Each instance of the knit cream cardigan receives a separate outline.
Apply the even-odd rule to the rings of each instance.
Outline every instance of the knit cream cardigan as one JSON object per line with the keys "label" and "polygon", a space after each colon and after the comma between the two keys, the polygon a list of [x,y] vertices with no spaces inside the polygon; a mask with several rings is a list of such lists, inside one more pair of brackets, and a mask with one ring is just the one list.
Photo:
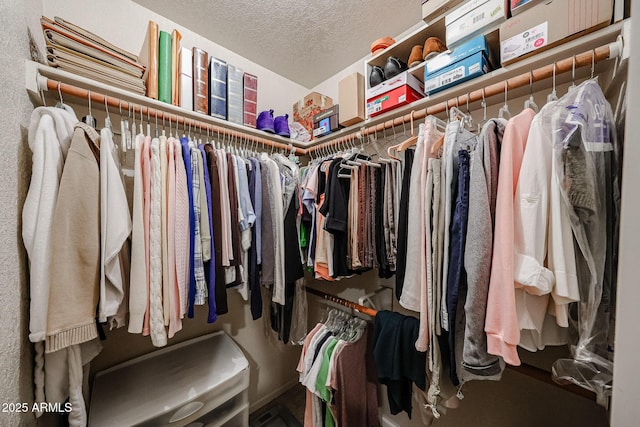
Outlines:
{"label": "knit cream cardigan", "polygon": [[51,279],[45,351],[49,353],[77,344],[89,341],[97,337],[97,330],[95,320],[99,295],[100,261],[100,233],[99,136],[96,130],[82,123],[77,123],[63,171],[53,222],[52,246]]}

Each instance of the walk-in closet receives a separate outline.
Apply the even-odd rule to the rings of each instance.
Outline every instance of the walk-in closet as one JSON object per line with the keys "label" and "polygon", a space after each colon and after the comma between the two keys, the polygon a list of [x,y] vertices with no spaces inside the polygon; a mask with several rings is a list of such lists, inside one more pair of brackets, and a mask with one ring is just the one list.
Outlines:
{"label": "walk-in closet", "polygon": [[295,1],[115,0],[111,1],[9,0],[0,3],[2,100],[0,261],[3,284],[0,289],[1,426],[453,427],[628,427],[639,420],[640,377],[636,368],[640,262],[640,197],[636,119],[640,111],[639,27],[632,22],[637,0],[503,0]]}

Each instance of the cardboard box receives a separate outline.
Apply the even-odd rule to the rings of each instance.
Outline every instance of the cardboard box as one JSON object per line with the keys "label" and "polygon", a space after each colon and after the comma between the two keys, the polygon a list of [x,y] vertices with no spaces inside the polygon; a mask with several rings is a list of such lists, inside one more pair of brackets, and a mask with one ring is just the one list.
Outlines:
{"label": "cardboard box", "polygon": [[339,129],[340,127],[338,118],[340,109],[339,104],[330,108],[319,113],[314,115],[313,119],[314,125],[313,136],[318,137],[326,135]]}
{"label": "cardboard box", "polygon": [[[461,7],[455,10],[445,18],[446,28],[446,43],[449,48],[473,36],[481,33],[488,27],[497,24],[506,20],[507,14],[507,8],[504,0],[472,0]],[[461,13],[460,11],[466,11],[466,13]],[[472,8],[475,4],[477,7]]]}
{"label": "cardboard box", "polygon": [[[480,35],[455,49],[452,53],[446,54],[442,54],[433,60],[438,60],[435,66],[429,67],[429,63],[425,64],[424,91],[429,95],[448,88],[487,73],[490,69],[489,57],[490,57],[488,45],[483,35]],[[444,63],[449,63],[445,67],[440,65]]]}
{"label": "cardboard box", "polygon": [[258,94],[257,90],[258,80],[257,76],[248,73],[244,73],[244,125],[254,128],[256,127],[257,113],[257,98]]}
{"label": "cardboard box", "polygon": [[244,99],[243,87],[244,83],[244,73],[242,69],[229,64],[228,66],[227,83],[227,120],[234,123],[243,125]]}
{"label": "cardboard box", "polygon": [[299,101],[293,104],[293,120],[303,125],[312,136],[313,132],[313,115],[319,113],[322,111],[333,106],[333,100],[329,97],[316,92],[312,92]]}
{"label": "cardboard box", "polygon": [[367,101],[367,114],[371,117],[373,117],[401,106],[409,104],[418,100],[424,97],[423,93],[417,91],[409,85],[406,84],[389,91],[378,95],[372,98]]}
{"label": "cardboard box", "polygon": [[339,116],[339,124],[346,127],[360,122],[365,120],[365,87],[364,76],[356,72],[340,80],[338,84],[339,100],[338,104],[340,105]]}
{"label": "cardboard box", "polygon": [[209,88],[209,96],[210,100],[209,111],[211,116],[227,120],[227,63],[224,61],[213,57],[210,59],[209,72],[210,79]]}
{"label": "cardboard box", "polygon": [[542,0],[510,0],[510,10],[512,17],[527,10],[533,6],[542,2]]}
{"label": "cardboard box", "polygon": [[366,94],[367,104],[372,99],[399,87],[407,85],[417,92],[422,93],[424,88],[423,83],[413,75],[405,71],[390,79],[386,80],[372,88],[366,89]]}
{"label": "cardboard box", "polygon": [[477,52],[486,51],[485,55],[489,58],[489,48],[485,38],[483,35],[479,35],[461,44],[454,49],[443,52],[426,62],[424,70],[425,80],[432,74],[449,65],[467,57],[472,55]]}
{"label": "cardboard box", "polygon": [[509,19],[500,26],[501,63],[506,65],[529,56],[536,52],[548,49],[586,33],[607,26],[611,20],[613,9],[613,0],[547,0],[537,6]]}
{"label": "cardboard box", "polygon": [[438,17],[452,9],[464,0],[429,0],[422,2],[422,17],[424,21],[429,23],[433,19],[438,18]]}

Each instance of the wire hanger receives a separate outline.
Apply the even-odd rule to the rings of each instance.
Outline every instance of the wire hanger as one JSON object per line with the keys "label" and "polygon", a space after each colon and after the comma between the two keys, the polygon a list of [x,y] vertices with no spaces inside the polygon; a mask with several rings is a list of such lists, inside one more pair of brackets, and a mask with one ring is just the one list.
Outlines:
{"label": "wire hanger", "polygon": [[529,77],[530,97],[526,100],[525,101],[524,105],[524,109],[528,109],[529,108],[536,112],[537,113],[539,112],[539,108],[535,102],[533,95],[532,76],[532,72],[530,69]]}
{"label": "wire hanger", "polygon": [[504,104],[500,109],[498,114],[499,118],[507,120],[511,118],[511,114],[509,110],[507,102],[508,100],[508,95],[507,97],[508,89],[508,82],[506,79],[504,82]]}

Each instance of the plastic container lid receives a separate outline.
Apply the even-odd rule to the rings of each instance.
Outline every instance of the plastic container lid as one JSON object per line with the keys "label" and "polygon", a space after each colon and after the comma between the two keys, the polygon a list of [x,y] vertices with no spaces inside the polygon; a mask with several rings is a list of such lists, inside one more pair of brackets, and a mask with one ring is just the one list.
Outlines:
{"label": "plastic container lid", "polygon": [[250,365],[238,346],[225,332],[221,331],[175,345],[131,360],[96,374],[91,399],[89,426],[117,426],[132,425],[153,419],[161,414],[176,410],[187,403],[208,393],[242,373]]}

